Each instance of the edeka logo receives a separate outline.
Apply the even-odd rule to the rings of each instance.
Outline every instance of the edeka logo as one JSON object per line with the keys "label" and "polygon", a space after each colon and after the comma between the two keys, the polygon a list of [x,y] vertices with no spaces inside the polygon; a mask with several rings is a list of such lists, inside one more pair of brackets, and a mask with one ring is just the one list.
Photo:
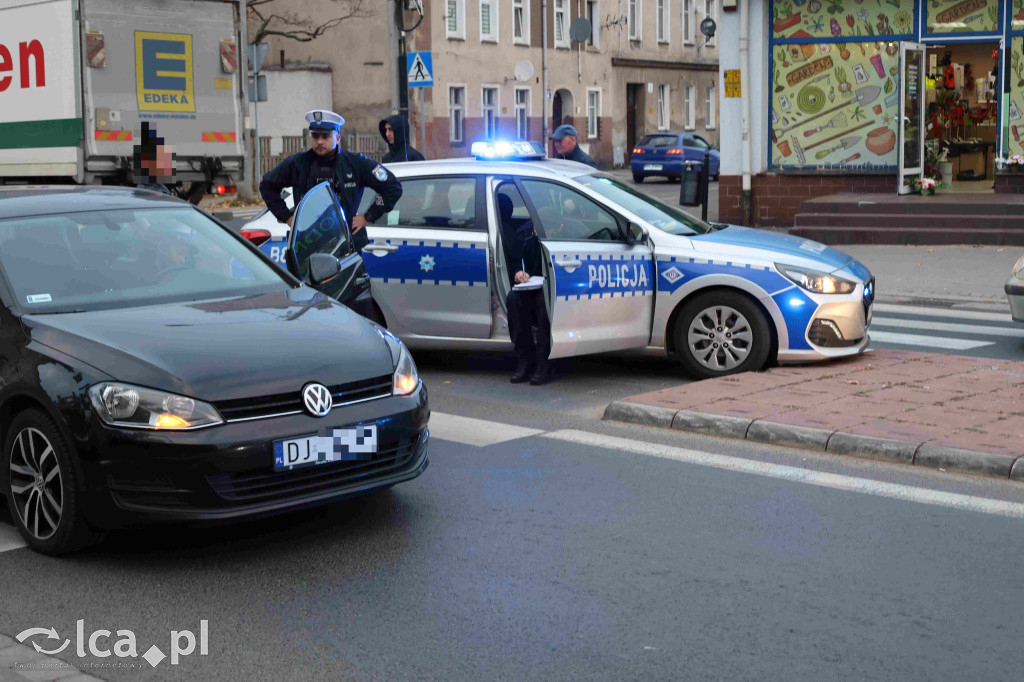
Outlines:
{"label": "edeka logo", "polygon": [[135,32],[136,79],[138,107],[140,111],[158,111],[195,112],[194,88],[192,54],[192,36],[187,34]]}
{"label": "edeka logo", "polygon": [[[116,641],[111,630],[99,629],[86,636],[84,619],[76,620],[76,653],[79,658],[85,658],[87,654],[99,658],[107,658],[112,655],[121,659],[129,658],[134,659],[139,658],[136,636],[131,630],[116,630]],[[51,645],[42,646],[33,638],[31,644],[38,653],[49,655],[56,655],[70,646],[71,640],[65,639],[60,643],[61,638],[53,627],[48,629],[42,628],[30,628],[23,631],[15,637],[20,643],[40,635],[45,635],[44,643],[48,640],[58,640]],[[178,665],[181,657],[193,654],[197,646],[197,637],[191,630],[171,630],[169,648],[171,665]],[[153,644],[140,657],[155,668],[168,656],[158,647]],[[198,641],[199,655],[208,655],[209,634],[208,621],[204,619],[200,621],[200,631]]]}

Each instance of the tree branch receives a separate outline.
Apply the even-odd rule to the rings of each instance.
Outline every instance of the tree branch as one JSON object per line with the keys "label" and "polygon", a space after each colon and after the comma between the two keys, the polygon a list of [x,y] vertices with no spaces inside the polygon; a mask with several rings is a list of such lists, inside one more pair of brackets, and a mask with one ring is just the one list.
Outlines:
{"label": "tree branch", "polygon": [[375,13],[368,7],[370,3],[366,0],[331,0],[338,8],[338,15],[319,23],[308,17],[292,12],[275,13],[276,5],[286,6],[284,0],[250,0],[247,4],[248,21],[257,25],[251,33],[251,42],[260,42],[267,36],[277,36],[302,42],[310,42],[347,20],[371,17]]}

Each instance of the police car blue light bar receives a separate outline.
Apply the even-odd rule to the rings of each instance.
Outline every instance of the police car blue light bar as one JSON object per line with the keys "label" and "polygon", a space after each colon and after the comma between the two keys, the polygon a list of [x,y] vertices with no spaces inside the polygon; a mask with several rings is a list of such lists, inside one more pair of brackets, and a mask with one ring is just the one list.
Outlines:
{"label": "police car blue light bar", "polygon": [[496,160],[518,160],[544,158],[546,154],[544,147],[541,143],[533,141],[479,141],[471,143],[471,155],[477,159]]}

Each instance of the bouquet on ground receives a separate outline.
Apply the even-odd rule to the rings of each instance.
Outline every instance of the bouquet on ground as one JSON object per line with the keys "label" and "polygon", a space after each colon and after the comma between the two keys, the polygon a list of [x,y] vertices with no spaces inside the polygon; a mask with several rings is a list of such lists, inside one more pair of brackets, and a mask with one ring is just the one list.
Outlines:
{"label": "bouquet on ground", "polygon": [[912,185],[913,189],[922,195],[931,195],[935,193],[937,185],[937,180],[930,178],[924,177],[922,178],[918,178],[912,181]]}

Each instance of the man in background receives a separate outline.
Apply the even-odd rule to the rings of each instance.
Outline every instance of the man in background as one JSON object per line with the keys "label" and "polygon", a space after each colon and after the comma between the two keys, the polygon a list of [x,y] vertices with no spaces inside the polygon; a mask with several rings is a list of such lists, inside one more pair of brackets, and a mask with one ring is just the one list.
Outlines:
{"label": "man in background", "polygon": [[412,161],[424,161],[425,157],[408,143],[409,124],[403,115],[397,114],[381,120],[379,124],[380,134],[389,146],[389,151],[383,158],[384,163]]}

